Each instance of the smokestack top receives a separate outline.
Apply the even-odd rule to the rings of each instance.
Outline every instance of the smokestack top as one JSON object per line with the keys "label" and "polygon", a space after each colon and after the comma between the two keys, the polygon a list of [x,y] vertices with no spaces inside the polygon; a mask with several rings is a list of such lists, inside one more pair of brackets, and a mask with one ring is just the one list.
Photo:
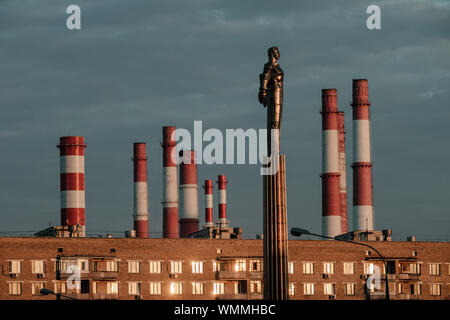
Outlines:
{"label": "smokestack top", "polygon": [[146,143],[142,142],[135,142],[137,143],[133,143],[133,156],[134,154],[133,160],[147,160],[146,153]]}
{"label": "smokestack top", "polygon": [[163,129],[163,143],[171,143],[171,142],[175,143],[176,139],[175,141],[175,136],[173,136],[174,139],[172,139],[172,136],[173,132],[175,132],[176,128],[175,126],[164,126]]}
{"label": "smokestack top", "polygon": [[367,104],[369,103],[368,96],[368,80],[366,79],[353,79],[352,85],[353,103],[353,104],[357,104],[361,103],[363,104]]}
{"label": "smokestack top", "polygon": [[217,183],[222,183],[226,184],[229,182],[226,180],[226,176],[224,175],[220,175],[219,174]]}
{"label": "smokestack top", "polygon": [[322,89],[322,113],[328,113],[332,112],[333,113],[337,112],[337,90],[335,89]]}
{"label": "smokestack top", "polygon": [[60,144],[56,146],[60,149],[60,156],[71,155],[77,155],[84,156],[84,150],[87,146],[84,142],[84,137],[82,136],[63,136],[65,137],[60,137]]}
{"label": "smokestack top", "polygon": [[[205,180],[204,183],[203,189],[204,188],[208,191],[211,191],[213,187],[213,184],[212,180],[208,179],[210,180]],[[205,192],[207,193],[209,192]]]}

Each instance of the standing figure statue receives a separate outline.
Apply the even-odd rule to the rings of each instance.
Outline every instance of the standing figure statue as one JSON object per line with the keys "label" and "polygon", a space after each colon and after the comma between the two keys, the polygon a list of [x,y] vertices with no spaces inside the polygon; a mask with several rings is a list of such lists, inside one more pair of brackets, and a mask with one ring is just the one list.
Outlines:
{"label": "standing figure statue", "polygon": [[[280,53],[278,47],[272,47],[268,49],[268,62],[264,65],[264,69],[263,73],[259,75],[260,81],[260,85],[258,98],[260,103],[265,107],[267,107],[267,137],[268,155],[271,155],[271,129],[278,129],[280,134],[282,117],[283,95],[283,82],[284,74],[281,68],[278,64],[278,61],[280,57]],[[279,134],[278,137],[278,141],[275,141],[279,147]]]}

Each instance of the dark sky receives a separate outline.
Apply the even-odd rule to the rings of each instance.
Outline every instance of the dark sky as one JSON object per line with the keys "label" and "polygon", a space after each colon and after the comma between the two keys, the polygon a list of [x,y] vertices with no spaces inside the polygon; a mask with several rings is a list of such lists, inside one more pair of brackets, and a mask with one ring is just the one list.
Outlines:
{"label": "dark sky", "polygon": [[[83,135],[86,139],[86,215],[88,236],[113,232],[118,236],[131,227],[133,202],[132,143],[140,140],[148,143],[149,168],[150,231],[160,236],[162,225],[162,172],[161,127],[168,124],[192,130],[193,120],[203,120],[203,128],[261,128],[265,126],[265,111],[257,101],[258,77],[266,60],[266,49],[276,44],[280,49],[282,66],[286,74],[282,140],[282,151],[286,154],[289,227],[304,227],[316,232],[321,230],[321,110],[321,88],[338,88],[338,106],[346,112],[349,218],[351,222],[352,187],[351,160],[351,78],[368,77],[371,102],[375,221],[377,229],[393,228],[394,239],[405,239],[407,235],[429,240],[450,240],[450,176],[448,167],[450,162],[450,95],[450,4],[445,0],[359,1],[233,1],[182,1],[114,0],[100,1],[2,0],[0,8],[0,178],[0,230],[4,235],[14,231],[38,231],[51,224],[59,224],[59,153],[56,146],[61,135]],[[199,167],[199,182],[225,173],[228,178],[228,211],[232,224],[242,226],[248,238],[262,231],[262,182],[257,165],[203,166]],[[82,31],[66,30],[66,7],[72,4],[81,5]],[[367,30],[366,9],[371,3],[381,6],[381,30]],[[203,222],[203,189],[199,189],[200,217]],[[217,209],[217,192],[214,201]]]}

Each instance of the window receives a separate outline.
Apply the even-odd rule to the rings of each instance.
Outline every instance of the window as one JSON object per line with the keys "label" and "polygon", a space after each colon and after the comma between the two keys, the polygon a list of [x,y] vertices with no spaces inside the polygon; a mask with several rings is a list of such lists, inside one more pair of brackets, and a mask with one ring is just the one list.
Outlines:
{"label": "window", "polygon": [[304,295],[314,295],[314,283],[304,283]]}
{"label": "window", "polygon": [[429,266],[429,274],[435,276],[439,276],[440,274],[440,264],[438,263],[430,263]]}
{"label": "window", "polygon": [[260,293],[262,292],[262,288],[261,281],[250,281],[250,293]]}
{"label": "window", "polygon": [[224,294],[224,283],[222,282],[214,282],[213,285],[213,294],[217,295]]}
{"label": "window", "polygon": [[106,271],[109,272],[118,272],[118,261],[106,261]]}
{"label": "window", "polygon": [[21,273],[21,261],[19,260],[10,260],[9,263],[9,273]]}
{"label": "window", "polygon": [[162,262],[160,261],[149,261],[149,272],[152,274],[160,274],[161,272],[161,268]]}
{"label": "window", "polygon": [[150,294],[153,295],[161,295],[161,289],[162,285],[161,282],[150,282]]}
{"label": "window", "polygon": [[192,273],[195,274],[199,274],[203,273],[203,262],[194,262],[196,261],[192,262]]}
{"label": "window", "polygon": [[22,293],[22,283],[20,282],[9,282],[9,295],[21,295]]}
{"label": "window", "polygon": [[172,282],[170,285],[170,293],[176,295],[181,295],[182,293],[182,283],[180,282]]}
{"label": "window", "polygon": [[412,263],[408,266],[410,267],[408,271],[409,273],[414,274],[421,274],[421,265],[418,263]]}
{"label": "window", "polygon": [[203,282],[192,282],[192,294],[195,295],[203,295],[204,287],[204,286]]}
{"label": "window", "polygon": [[245,280],[241,280],[234,283],[234,290],[235,294],[246,294],[247,292],[247,281]]}
{"label": "window", "polygon": [[[119,283],[117,282],[107,282],[107,286],[106,291],[107,289],[107,294],[118,294],[119,292]],[[139,287],[139,291],[140,293],[140,289]]]}
{"label": "window", "polygon": [[314,274],[314,262],[303,262],[303,274]]}
{"label": "window", "polygon": [[376,272],[375,269],[375,265],[372,263],[364,263],[364,274],[367,275],[371,275],[375,273]]}
{"label": "window", "polygon": [[213,272],[215,272],[219,271],[218,264],[217,260],[213,260],[212,262]]}
{"label": "window", "polygon": [[235,270],[237,272],[247,271],[246,270],[246,260],[244,259],[238,259],[237,261],[236,259]]}
{"label": "window", "polygon": [[355,263],[351,262],[344,262],[343,265],[343,273],[346,274],[354,274],[354,269]]}
{"label": "window", "polygon": [[67,293],[67,289],[65,280],[60,282],[56,282],[54,283],[54,287],[55,293],[59,293],[63,294]]}
{"label": "window", "polygon": [[171,261],[171,273],[173,274],[178,273],[182,273],[182,261]]}
{"label": "window", "polygon": [[140,273],[140,261],[128,261],[128,273]]}
{"label": "window", "polygon": [[77,268],[80,272],[84,273],[88,273],[89,271],[89,267],[88,260],[86,259],[64,259],[58,261],[57,270],[58,271],[62,273],[74,273]]}
{"label": "window", "polygon": [[141,283],[139,282],[130,282],[129,281],[128,286],[129,295],[140,295],[141,291]]}
{"label": "window", "polygon": [[289,282],[289,295],[293,296],[294,294],[295,296],[295,283],[291,282],[290,284]]}
{"label": "window", "polygon": [[333,262],[324,262],[323,265],[323,273],[326,274],[334,274],[334,267],[335,263]]}
{"label": "window", "polygon": [[288,273],[290,274],[294,274],[294,262],[288,262]]}
{"label": "window", "polygon": [[44,288],[44,282],[32,282],[31,285],[32,291],[32,295],[40,295],[40,290]]}
{"label": "window", "polygon": [[414,295],[421,295],[421,284],[419,283],[415,283],[417,284],[411,284],[410,291],[411,289],[411,294]]}
{"label": "window", "polygon": [[78,263],[78,267],[81,273],[82,272],[89,272],[89,267],[88,260],[86,259],[79,259],[77,261]]}
{"label": "window", "polygon": [[335,284],[333,283],[324,283],[324,294],[327,295],[334,295],[335,293]]}
{"label": "window", "polygon": [[262,262],[259,258],[258,260],[250,260],[250,272],[261,272],[262,270]]}
{"label": "window", "polygon": [[37,274],[43,274],[44,272],[44,261],[42,260],[33,260],[31,261],[32,269],[32,273]]}
{"label": "window", "polygon": [[345,295],[350,296],[355,295],[355,283],[344,283]]}
{"label": "window", "polygon": [[441,294],[441,284],[430,284],[430,295],[435,296],[440,296]]}

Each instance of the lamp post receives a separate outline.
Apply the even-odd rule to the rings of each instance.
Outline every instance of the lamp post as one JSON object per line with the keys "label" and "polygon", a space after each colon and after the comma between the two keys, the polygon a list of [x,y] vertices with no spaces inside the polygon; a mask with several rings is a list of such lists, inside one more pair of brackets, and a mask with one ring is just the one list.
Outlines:
{"label": "lamp post", "polygon": [[309,235],[318,237],[326,239],[330,239],[338,241],[345,242],[353,244],[367,247],[375,251],[383,262],[383,263],[385,270],[385,287],[386,300],[390,300],[389,290],[388,279],[388,271],[387,264],[385,259],[379,251],[375,248],[369,245],[364,243],[356,242],[349,240],[338,239],[334,237],[325,236],[325,235],[316,234],[312,233],[305,229],[299,228],[292,228],[291,231],[291,235],[299,237],[302,235]]}
{"label": "lamp post", "polygon": [[42,288],[40,291],[40,294],[43,295],[50,295],[48,294],[54,295],[59,299],[60,297],[64,297],[68,299],[75,300],[77,300],[78,299],[68,296],[58,293],[55,293],[55,292],[51,290],[46,288]]}

